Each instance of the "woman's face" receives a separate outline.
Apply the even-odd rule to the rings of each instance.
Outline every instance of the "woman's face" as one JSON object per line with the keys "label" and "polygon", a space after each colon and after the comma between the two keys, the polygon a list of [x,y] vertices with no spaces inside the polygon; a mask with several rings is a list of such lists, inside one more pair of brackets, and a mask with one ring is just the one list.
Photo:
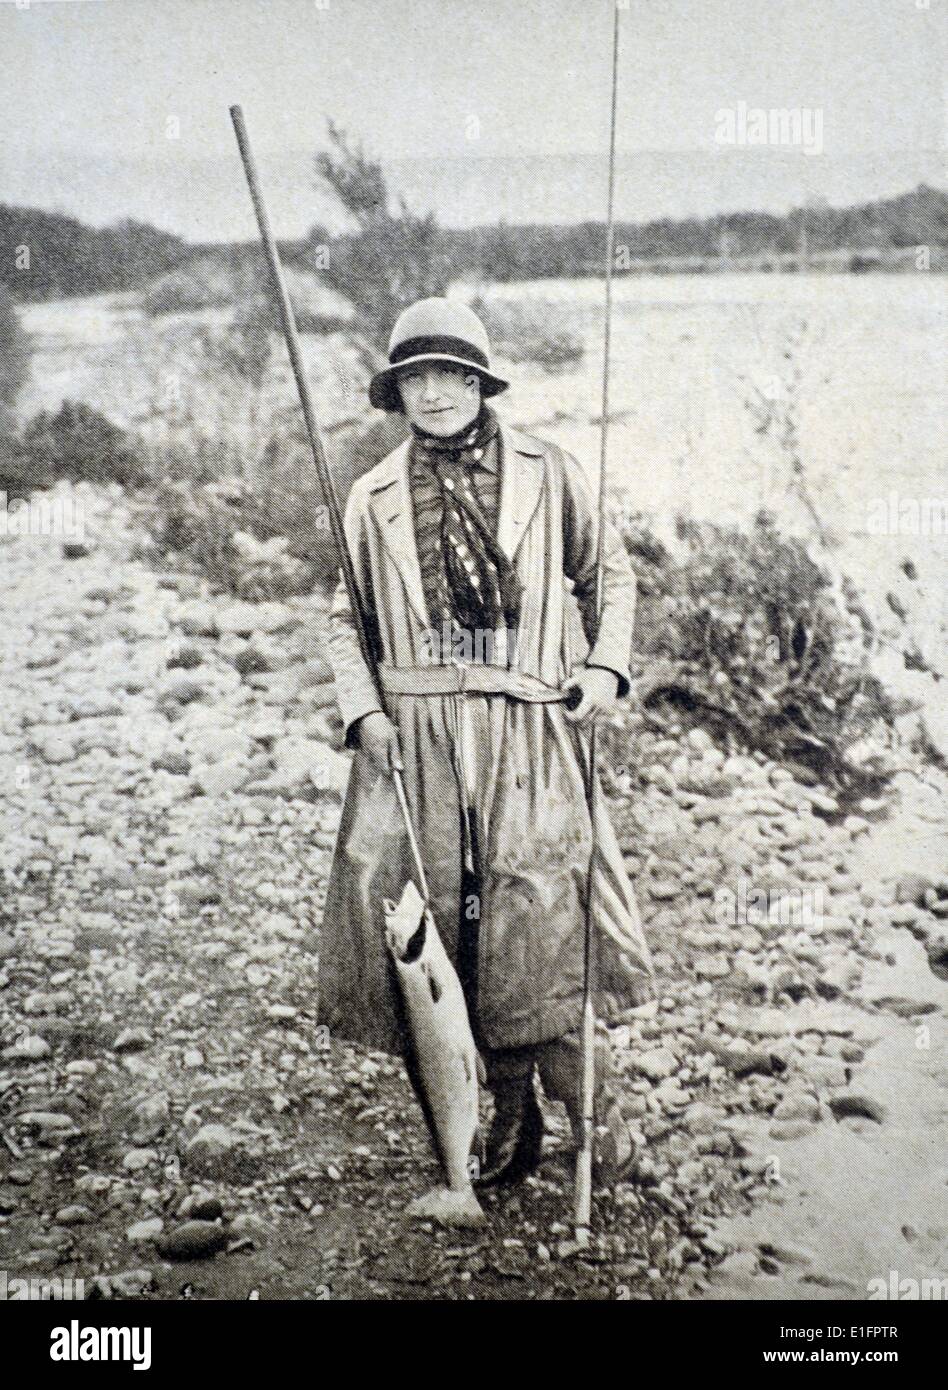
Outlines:
{"label": "woman's face", "polygon": [[440,362],[422,362],[398,371],[397,385],[405,414],[411,424],[426,432],[439,437],[448,437],[464,429],[478,414],[481,399],[480,378],[476,373],[462,367]]}

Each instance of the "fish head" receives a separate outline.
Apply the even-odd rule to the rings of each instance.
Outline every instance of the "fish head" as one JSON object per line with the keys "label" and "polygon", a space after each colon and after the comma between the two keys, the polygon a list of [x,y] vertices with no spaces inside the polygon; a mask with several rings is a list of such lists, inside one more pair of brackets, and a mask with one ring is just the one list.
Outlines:
{"label": "fish head", "polygon": [[418,959],[425,946],[426,904],[413,880],[408,880],[398,902],[387,899],[383,899],[386,941],[389,950],[395,959],[404,964]]}

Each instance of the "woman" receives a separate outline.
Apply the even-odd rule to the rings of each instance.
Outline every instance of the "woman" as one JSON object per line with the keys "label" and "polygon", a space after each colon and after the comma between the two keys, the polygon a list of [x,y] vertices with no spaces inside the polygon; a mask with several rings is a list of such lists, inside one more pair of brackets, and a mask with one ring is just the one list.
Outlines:
{"label": "woman", "polygon": [[[595,519],[583,473],[570,454],[501,424],[487,402],[509,385],[491,370],[487,332],[469,307],[434,297],[406,309],[392,331],[388,365],[369,384],[372,405],[405,414],[412,436],[353,486],[344,522],[365,612],[371,620],[389,715],[384,713],[358,645],[344,585],[336,593],[328,645],[349,746],[356,750],[328,889],[320,967],[320,1017],[336,1036],[386,1050],[410,1054],[384,946],[381,900],[398,896],[411,868],[389,773],[402,767],[440,934],[461,978],[495,1106],[481,1184],[517,1182],[539,1164],[543,1130],[533,1082],[537,1070],[547,1097],[565,1102],[578,1140],[580,1134],[578,1029],[584,976],[584,910],[591,837],[581,726],[609,711],[628,690],[635,582],[622,541],[611,527],[605,537],[603,603],[597,622]],[[648,992],[652,965],[613,829],[604,815],[599,825],[594,918],[600,1014],[641,1002]],[[629,1133],[606,1086],[607,1046],[597,1047],[599,1154],[615,1175],[630,1156]],[[570,618],[570,585],[590,649],[580,662]]]}

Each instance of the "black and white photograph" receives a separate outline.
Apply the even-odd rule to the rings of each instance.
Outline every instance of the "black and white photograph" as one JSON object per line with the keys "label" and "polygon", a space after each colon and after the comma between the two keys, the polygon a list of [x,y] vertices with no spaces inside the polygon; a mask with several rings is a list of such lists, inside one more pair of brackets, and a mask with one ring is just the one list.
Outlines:
{"label": "black and white photograph", "polygon": [[[948,472],[945,461],[948,325],[948,20],[941,0],[8,0],[0,6],[0,635],[0,1301],[46,1305],[34,1365],[104,1362],[175,1373],[185,1303],[589,1302],[675,1305],[662,1337],[716,1324],[745,1349],[748,1363],[903,1363],[938,1310],[916,1310],[906,1331],[890,1305],[948,1300]],[[626,1311],[624,1335],[648,1336],[653,1313]]]}

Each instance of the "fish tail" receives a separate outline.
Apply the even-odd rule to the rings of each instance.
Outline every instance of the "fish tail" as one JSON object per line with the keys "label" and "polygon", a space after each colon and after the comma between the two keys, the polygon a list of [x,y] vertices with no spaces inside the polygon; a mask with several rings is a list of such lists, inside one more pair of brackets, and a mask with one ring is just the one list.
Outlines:
{"label": "fish tail", "polygon": [[405,1212],[410,1220],[428,1220],[446,1226],[471,1228],[486,1225],[486,1217],[472,1188],[458,1189],[436,1188],[412,1201]]}

